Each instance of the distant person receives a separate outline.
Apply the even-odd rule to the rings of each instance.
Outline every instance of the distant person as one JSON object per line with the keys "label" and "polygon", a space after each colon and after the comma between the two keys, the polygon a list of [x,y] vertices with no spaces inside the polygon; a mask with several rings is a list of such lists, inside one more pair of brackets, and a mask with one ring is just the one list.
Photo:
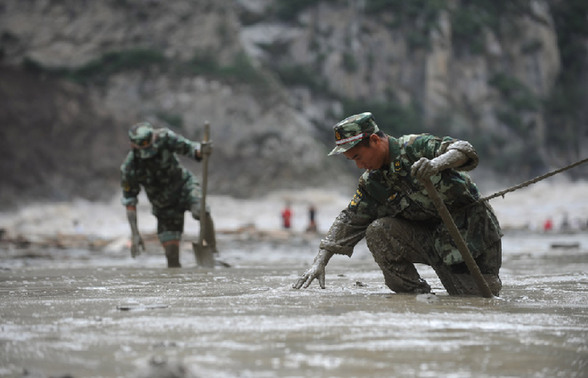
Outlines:
{"label": "distant person", "polygon": [[547,218],[544,223],[543,228],[544,232],[549,232],[553,230],[553,222],[551,218]]}
{"label": "distant person", "polygon": [[569,232],[571,231],[571,227],[569,219],[567,213],[565,213],[563,217],[563,218],[560,229],[564,232]]}
{"label": "distant person", "polygon": [[84,228],[80,221],[78,219],[74,219],[73,222],[73,226],[75,234],[83,234],[84,232]]}
{"label": "distant person", "polygon": [[421,263],[432,266],[449,295],[469,295],[480,294],[477,286],[420,179],[430,178],[450,211],[492,293],[497,296],[502,286],[499,274],[501,263],[501,229],[493,211],[486,201],[479,201],[480,195],[476,186],[465,172],[478,166],[478,156],[470,143],[448,137],[436,137],[428,134],[408,135],[395,138],[380,131],[371,113],[367,112],[348,117],[334,126],[336,146],[329,155],[341,154],[356,163],[357,167],[366,170],[359,180],[357,191],[346,209],[342,210],[319,245],[319,251],[312,265],[293,286],[297,289],[309,286],[314,279],[318,279],[319,285],[325,288],[325,267],[334,254],[351,256],[356,244],[365,237],[369,249],[383,273],[386,285],[397,293],[429,293],[432,287],[419,276],[414,264]]}
{"label": "distant person", "polygon": [[284,229],[290,229],[291,227],[291,222],[292,212],[290,206],[290,204],[286,204],[286,206],[283,210],[281,214],[282,218],[282,224]]}
{"label": "distant person", "polygon": [[315,219],[316,215],[316,210],[315,206],[311,204],[308,209],[309,219],[309,224],[307,227],[306,231],[309,232],[315,232],[317,231],[317,227]]}
{"label": "distant person", "polygon": [[134,257],[140,254],[140,247],[144,250],[144,243],[137,227],[136,205],[138,201],[137,196],[143,187],[152,206],[152,212],[157,219],[157,228],[158,238],[164,249],[168,267],[181,267],[179,255],[179,247],[184,225],[184,211],[190,211],[194,219],[206,222],[204,241],[216,253],[216,241],[214,227],[209,208],[206,210],[206,220],[200,220],[200,205],[201,191],[199,182],[193,174],[180,165],[176,154],[180,154],[200,161],[205,154],[211,154],[211,144],[191,141],[166,128],[154,128],[149,122],[141,122],[132,126],[129,131],[131,149],[121,167],[121,182],[123,194],[122,203],[126,207],[127,217],[132,231],[131,256]]}

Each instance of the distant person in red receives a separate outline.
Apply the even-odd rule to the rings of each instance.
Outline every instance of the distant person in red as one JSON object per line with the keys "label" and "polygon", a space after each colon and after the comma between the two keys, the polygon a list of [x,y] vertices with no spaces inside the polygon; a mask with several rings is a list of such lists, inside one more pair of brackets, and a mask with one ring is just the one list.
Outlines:
{"label": "distant person in red", "polygon": [[285,208],[281,213],[283,222],[283,228],[286,229],[290,229],[291,227],[291,220],[292,212],[288,203]]}
{"label": "distant person in red", "polygon": [[543,227],[545,232],[552,231],[553,229],[553,223],[550,217],[544,222],[544,226]]}

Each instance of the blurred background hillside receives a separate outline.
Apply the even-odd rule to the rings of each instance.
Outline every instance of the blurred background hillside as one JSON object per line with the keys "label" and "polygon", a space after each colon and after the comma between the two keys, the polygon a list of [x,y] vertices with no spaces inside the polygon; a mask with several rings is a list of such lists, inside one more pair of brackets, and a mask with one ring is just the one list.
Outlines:
{"label": "blurred background hillside", "polygon": [[[211,163],[210,192],[241,197],[260,196],[272,190],[355,185],[357,171],[345,160],[325,157],[332,146],[332,125],[349,114],[370,110],[383,130],[392,135],[425,132],[468,139],[482,156],[477,178],[515,183],[588,156],[588,2],[581,0],[446,0],[103,0],[2,0],[0,10],[0,207],[8,208],[26,200],[110,199],[119,189],[119,167],[128,149],[127,130],[133,123],[146,119],[197,140],[207,119],[211,124],[215,149]],[[571,179],[588,176],[586,166],[570,171]],[[199,164],[184,160],[192,171],[199,173]]]}

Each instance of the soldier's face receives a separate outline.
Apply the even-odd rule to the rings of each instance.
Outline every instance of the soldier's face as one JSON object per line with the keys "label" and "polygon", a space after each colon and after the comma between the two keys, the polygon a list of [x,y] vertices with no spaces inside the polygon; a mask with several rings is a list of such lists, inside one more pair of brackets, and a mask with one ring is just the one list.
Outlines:
{"label": "soldier's face", "polygon": [[135,141],[131,140],[131,148],[136,151],[138,156],[142,159],[147,159],[152,157],[156,154],[157,150],[153,145],[151,136],[149,136],[148,139],[141,140],[139,141]]}
{"label": "soldier's face", "polygon": [[347,151],[343,153],[346,158],[355,162],[359,169],[373,170],[381,168],[386,164],[388,157],[388,142],[386,138],[381,138],[374,134],[370,135],[370,142],[368,146],[363,143],[359,144]]}

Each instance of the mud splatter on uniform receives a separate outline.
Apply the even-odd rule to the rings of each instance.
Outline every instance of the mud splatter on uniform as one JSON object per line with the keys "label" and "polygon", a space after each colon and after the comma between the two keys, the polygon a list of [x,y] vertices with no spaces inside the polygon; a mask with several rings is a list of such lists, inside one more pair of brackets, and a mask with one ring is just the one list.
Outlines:
{"label": "mud splatter on uniform", "polygon": [[[483,274],[495,276],[499,286],[498,272],[501,265],[501,229],[493,211],[486,202],[476,202],[480,197],[478,189],[466,172],[478,165],[478,156],[470,143],[448,137],[442,138],[426,134],[403,136],[399,138],[388,137],[391,164],[381,169],[367,171],[361,176],[357,190],[348,207],[341,212],[320,244],[320,248],[335,253],[351,256],[355,245],[365,236],[369,247],[383,271],[388,285],[395,291],[418,291],[421,287],[426,293],[426,283],[420,279],[414,267],[404,266],[401,261],[420,262],[432,265],[450,294],[462,294],[470,289],[462,289],[458,279],[464,271],[464,264],[459,252],[422,184],[412,177],[410,171],[412,164],[422,157],[432,159],[452,149],[457,149],[469,158],[467,163],[458,169],[447,169],[430,178],[446,204]],[[386,232],[367,232],[370,225],[397,234],[390,239]]]}

